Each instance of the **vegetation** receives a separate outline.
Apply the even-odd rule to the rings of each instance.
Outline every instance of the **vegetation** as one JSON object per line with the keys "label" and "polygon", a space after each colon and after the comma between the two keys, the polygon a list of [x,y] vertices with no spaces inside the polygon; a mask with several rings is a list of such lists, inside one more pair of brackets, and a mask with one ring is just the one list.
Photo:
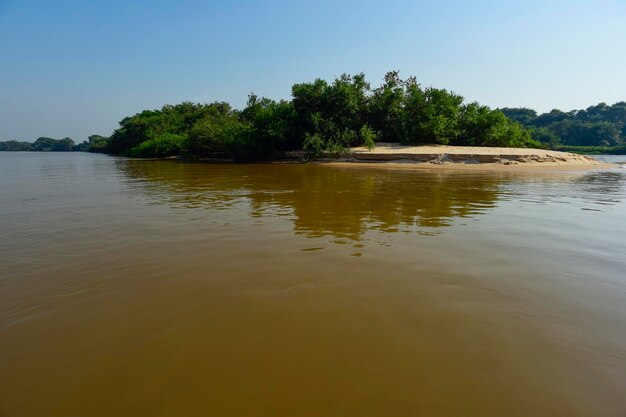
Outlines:
{"label": "vegetation", "polygon": [[106,152],[109,138],[104,136],[96,135],[89,136],[87,141],[85,141],[78,145],[79,149],[78,150],[90,152],[95,153],[102,153]]}
{"label": "vegetation", "polygon": [[584,110],[575,110],[568,112],[557,110],[542,114],[538,114],[533,110],[525,108],[505,108],[500,110],[508,117],[521,124],[530,130],[533,138],[555,149],[581,152],[606,153],[624,153],[626,148],[626,102],[619,102],[610,106],[604,103],[589,107]]}
{"label": "vegetation", "polygon": [[45,151],[64,152],[78,150],[73,140],[69,138],[58,139],[54,139],[46,137],[38,137],[33,143],[27,142],[20,142],[12,140],[10,141],[0,142],[0,151]]}
{"label": "vegetation", "polygon": [[476,103],[465,103],[463,97],[446,90],[431,87],[423,88],[413,76],[403,80],[396,70],[386,74],[382,85],[373,89],[362,74],[341,76],[330,82],[321,79],[293,85],[291,100],[276,101],[251,94],[244,110],[238,110],[223,102],[200,104],[185,102],[175,105],[166,105],[157,110],[146,110],[123,119],[110,137],[93,135],[77,146],[70,137],[58,140],[42,137],[33,143],[12,141],[0,142],[0,150],[69,151],[103,152],[138,157],[162,157],[180,155],[189,158],[233,158],[239,160],[274,159],[289,150],[304,150],[310,158],[325,155],[342,155],[355,146],[374,147],[376,142],[398,142],[409,145],[430,144],[517,147],[548,147],[559,150],[618,153],[626,150],[626,102],[621,102],[611,106],[604,104],[566,113],[558,110],[543,114],[524,108],[508,108],[494,110]]}
{"label": "vegetation", "polygon": [[105,152],[108,144],[108,138],[97,135],[91,135],[88,140],[76,145],[72,138],[55,139],[47,137],[39,137],[33,142],[16,141],[14,140],[0,142],[0,151],[27,151],[60,152],[72,152],[76,151],[91,152]]}
{"label": "vegetation", "polygon": [[32,151],[33,144],[30,142],[23,142],[12,140],[0,142],[0,151]]}
{"label": "vegetation", "polygon": [[196,104],[187,102],[176,105],[167,105],[159,110],[146,110],[122,120],[103,148],[100,141],[98,149],[115,154],[149,157],[180,155],[190,158],[217,157],[244,160],[273,159],[290,150],[305,150],[310,157],[326,154],[341,155],[354,146],[374,147],[376,141],[389,141],[407,144],[441,144],[487,146],[540,147],[540,143],[532,139],[530,132],[519,124],[508,119],[502,112],[474,103],[465,103],[462,97],[443,89],[422,88],[413,77],[403,80],[397,72],[388,72],[381,87],[372,89],[363,74],[341,76],[331,82],[320,79],[307,83],[295,84],[292,88],[292,100],[276,101],[251,94],[244,110],[235,110],[227,103]]}
{"label": "vegetation", "polygon": [[603,146],[574,146],[560,145],[555,147],[555,150],[566,152],[578,153],[588,155],[626,155],[626,146],[611,146],[607,147]]}

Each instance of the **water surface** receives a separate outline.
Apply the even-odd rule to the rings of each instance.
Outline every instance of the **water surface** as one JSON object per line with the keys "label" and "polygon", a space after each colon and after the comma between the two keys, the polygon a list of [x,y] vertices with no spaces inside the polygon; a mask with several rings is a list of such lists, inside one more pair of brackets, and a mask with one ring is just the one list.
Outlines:
{"label": "water surface", "polygon": [[384,170],[316,165],[216,165],[134,160],[87,154],[0,153],[0,416],[452,416],[622,416],[626,414],[626,180],[625,169],[579,173],[520,173]]}

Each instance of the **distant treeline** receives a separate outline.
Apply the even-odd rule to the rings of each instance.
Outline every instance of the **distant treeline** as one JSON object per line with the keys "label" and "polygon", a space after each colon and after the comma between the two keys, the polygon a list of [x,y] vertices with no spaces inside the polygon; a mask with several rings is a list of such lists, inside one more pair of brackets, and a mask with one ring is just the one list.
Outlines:
{"label": "distant treeline", "polygon": [[539,114],[533,110],[525,108],[504,108],[500,110],[512,120],[520,123],[530,130],[533,138],[542,142],[555,149],[572,149],[572,147],[626,147],[626,102],[619,102],[613,105],[608,105],[604,103],[589,107],[584,110],[576,110],[565,112],[558,110],[553,110],[549,113]]}
{"label": "distant treeline", "polygon": [[71,138],[55,139],[47,137],[39,137],[33,142],[20,141],[12,140],[0,142],[0,151],[33,151],[56,152],[72,152],[76,151],[89,152],[105,152],[105,148],[108,142],[108,138],[98,135],[91,135],[87,140],[77,144]]}
{"label": "distant treeline", "polygon": [[397,72],[388,72],[381,87],[371,88],[364,75],[343,75],[330,83],[321,79],[308,83],[295,84],[292,88],[292,99],[277,101],[250,95],[246,107],[241,110],[234,109],[227,103],[196,104],[187,102],[176,105],[167,105],[158,110],[146,110],[122,120],[118,129],[109,137],[104,149],[108,153],[135,156],[159,156],[182,155],[192,158],[211,157],[229,157],[242,160],[275,158],[289,150],[303,150],[313,157],[324,153],[343,154],[349,147],[360,146],[373,147],[376,141],[400,142],[406,144],[435,144],[532,147],[540,146],[520,124],[510,121],[502,112],[474,103],[464,103],[463,97],[443,89],[421,87],[413,76],[403,81]]}

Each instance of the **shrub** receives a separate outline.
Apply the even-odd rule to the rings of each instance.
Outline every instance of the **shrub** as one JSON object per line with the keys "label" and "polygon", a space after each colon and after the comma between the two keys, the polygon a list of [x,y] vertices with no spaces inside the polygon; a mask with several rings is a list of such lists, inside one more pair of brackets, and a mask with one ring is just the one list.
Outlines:
{"label": "shrub", "polygon": [[189,138],[189,150],[193,155],[198,156],[220,155],[231,156],[242,147],[247,139],[249,125],[239,120],[236,114],[227,114],[211,115],[197,122],[190,131]]}
{"label": "shrub", "polygon": [[163,133],[152,139],[145,141],[134,147],[128,152],[129,156],[140,157],[162,157],[175,155],[179,155],[187,147],[187,135],[168,133]]}
{"label": "shrub", "polygon": [[313,134],[307,133],[304,140],[302,145],[308,159],[315,158],[322,156],[325,148],[323,140],[319,134]]}
{"label": "shrub", "polygon": [[371,150],[375,149],[377,134],[367,125],[363,125],[360,130],[360,134],[362,145],[368,149]]}

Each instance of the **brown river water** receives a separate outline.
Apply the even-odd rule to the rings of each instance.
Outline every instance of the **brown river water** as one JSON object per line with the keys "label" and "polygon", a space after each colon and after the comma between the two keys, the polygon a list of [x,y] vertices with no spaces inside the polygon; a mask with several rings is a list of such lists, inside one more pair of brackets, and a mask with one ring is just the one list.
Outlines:
{"label": "brown river water", "polygon": [[228,165],[132,160],[91,154],[1,153],[0,158],[0,416],[126,417],[164,416],[626,416],[626,169],[576,173],[518,173],[406,170],[291,164]]}

